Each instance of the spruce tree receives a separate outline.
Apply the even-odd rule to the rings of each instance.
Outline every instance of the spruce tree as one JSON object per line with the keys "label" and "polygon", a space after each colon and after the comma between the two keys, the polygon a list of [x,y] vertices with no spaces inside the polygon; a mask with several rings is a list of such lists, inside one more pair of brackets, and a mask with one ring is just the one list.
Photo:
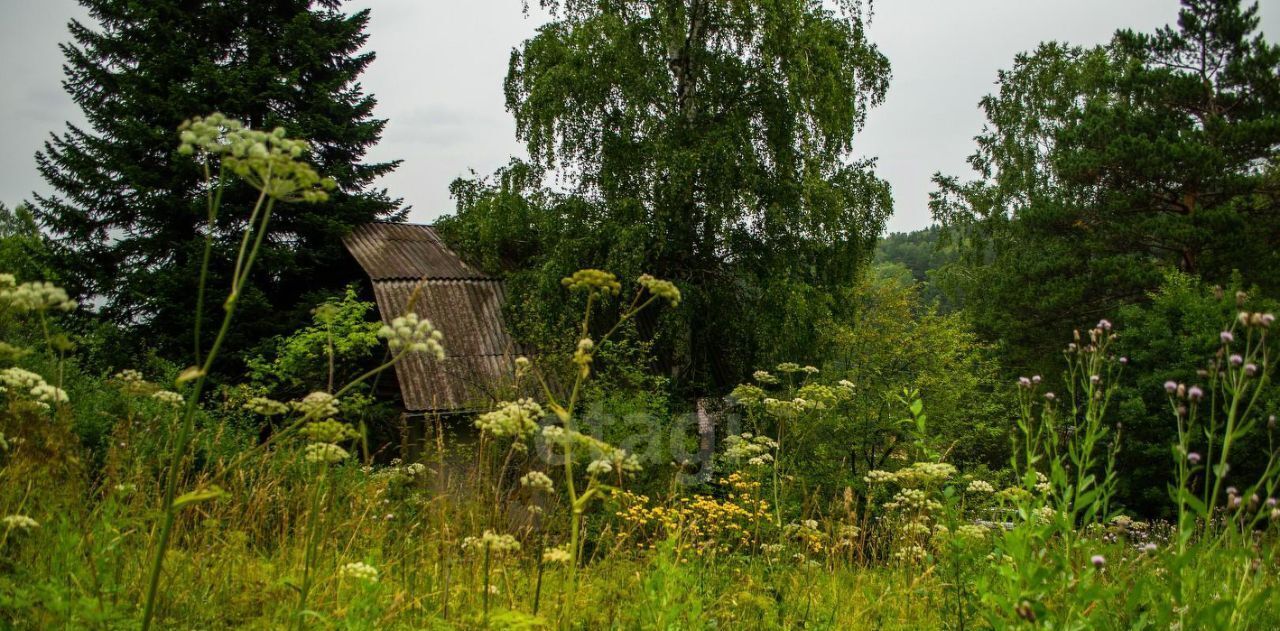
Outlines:
{"label": "spruce tree", "polygon": [[[341,246],[341,238],[351,227],[371,220],[400,218],[399,202],[370,187],[375,178],[394,169],[399,162],[362,163],[366,150],[378,141],[386,121],[372,117],[375,102],[356,81],[375,56],[363,51],[369,11],[343,14],[338,0],[81,0],[97,25],[70,21],[71,42],[61,46],[66,59],[64,87],[86,114],[89,125],[53,134],[36,157],[40,172],[56,193],[35,198],[36,217],[54,237],[53,254],[72,287],[99,305],[101,313],[168,357],[184,358],[194,344],[191,333],[208,219],[202,167],[177,153],[176,127],[188,117],[219,111],[258,128],[285,127],[290,135],[311,140],[317,169],[338,181],[339,188],[325,204],[290,204],[278,208],[258,269],[262,270],[241,299],[239,324],[227,345],[233,356],[301,322],[320,294],[359,278]],[[228,283],[229,252],[246,216],[234,211],[251,207],[255,190],[231,186],[224,195],[222,215],[216,220],[206,313],[218,313],[217,298]]]}

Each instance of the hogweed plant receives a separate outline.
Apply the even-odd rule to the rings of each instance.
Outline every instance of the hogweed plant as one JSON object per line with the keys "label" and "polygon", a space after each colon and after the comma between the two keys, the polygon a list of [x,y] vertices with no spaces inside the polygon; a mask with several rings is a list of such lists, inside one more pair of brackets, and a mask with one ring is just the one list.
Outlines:
{"label": "hogweed plant", "polygon": [[[178,385],[188,389],[167,466],[161,508],[161,520],[155,540],[147,583],[142,629],[149,629],[154,619],[163,566],[177,512],[185,506],[224,495],[214,482],[177,497],[183,462],[190,447],[198,405],[209,374],[231,328],[238,303],[269,231],[271,219],[276,203],[325,201],[337,183],[318,174],[304,158],[311,146],[304,140],[289,138],[281,127],[268,132],[250,129],[240,122],[217,113],[189,120],[180,127],[177,154],[197,158],[204,172],[208,216],[204,253],[197,285],[197,304],[194,322],[194,364],[178,375]],[[388,341],[391,358],[332,393],[316,392],[291,406],[298,418],[266,441],[236,458],[214,477],[215,482],[263,450],[314,421],[329,423],[337,412],[339,398],[359,384],[390,367],[409,352],[426,352],[441,358],[440,333],[411,311],[418,295],[415,290],[408,313],[394,319],[378,333]],[[259,191],[241,234],[219,328],[207,350],[202,344],[203,309],[215,229],[225,187],[231,178],[239,179]],[[306,447],[305,458],[313,462],[332,460],[343,448],[319,439]],[[251,409],[265,415],[285,414],[289,409],[277,402],[261,398],[250,402]],[[299,607],[305,604],[312,559],[308,556]],[[323,497],[323,484],[319,485],[312,498]],[[341,431],[331,426],[317,432]]]}
{"label": "hogweed plant", "polygon": [[[854,385],[845,379],[833,385],[818,383],[815,379],[821,369],[811,365],[802,366],[794,362],[782,362],[775,366],[776,374],[763,370],[753,372],[754,383],[740,384],[730,393],[730,397],[746,411],[748,420],[755,428],[755,441],[768,440],[771,452],[767,461],[758,461],[757,465],[765,464],[770,473],[776,527],[783,527],[782,488],[790,473],[790,454],[783,447],[806,437],[813,430],[813,424],[808,422],[814,414],[825,411],[834,411],[837,406],[851,398]],[[765,430],[771,431],[773,436],[764,435]]]}
{"label": "hogweed plant", "polygon": [[[601,303],[619,295],[622,285],[612,273],[585,268],[562,280],[563,284],[569,291],[585,293],[586,298],[575,350],[571,359],[574,378],[566,398],[557,397],[541,372],[535,374],[556,423],[543,425],[540,437],[544,445],[555,453],[562,463],[564,485],[570,512],[568,552],[568,575],[566,595],[573,595],[576,585],[577,570],[581,559],[583,519],[589,505],[605,493],[618,488],[626,475],[641,469],[638,459],[628,452],[579,431],[577,415],[584,386],[591,374],[596,348],[610,339],[620,327],[656,301],[662,300],[673,306],[678,305],[681,298],[679,290],[673,283],[645,274],[637,279],[638,288],[629,304],[621,310],[617,320],[597,341],[591,337],[593,309]],[[578,468],[580,461],[585,461],[585,479],[580,481]]]}

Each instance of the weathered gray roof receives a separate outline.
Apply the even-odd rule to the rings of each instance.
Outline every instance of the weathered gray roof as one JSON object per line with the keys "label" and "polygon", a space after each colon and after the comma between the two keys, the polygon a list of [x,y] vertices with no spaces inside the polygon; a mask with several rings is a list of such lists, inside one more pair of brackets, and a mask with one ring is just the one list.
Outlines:
{"label": "weathered gray roof", "polygon": [[493,400],[495,390],[509,381],[514,357],[518,352],[501,316],[505,298],[501,281],[485,276],[466,264],[442,242],[432,228],[423,224],[375,223],[359,226],[343,242],[371,279],[377,304],[384,323],[411,310],[432,322],[444,335],[445,360],[439,361],[424,354],[412,353],[395,366],[405,408],[411,411],[435,411],[475,409]]}
{"label": "weathered gray roof", "polygon": [[485,278],[482,274],[470,267],[445,245],[431,226],[415,224],[377,222],[363,225],[354,229],[344,241],[347,248],[372,280],[401,279],[444,279]]}

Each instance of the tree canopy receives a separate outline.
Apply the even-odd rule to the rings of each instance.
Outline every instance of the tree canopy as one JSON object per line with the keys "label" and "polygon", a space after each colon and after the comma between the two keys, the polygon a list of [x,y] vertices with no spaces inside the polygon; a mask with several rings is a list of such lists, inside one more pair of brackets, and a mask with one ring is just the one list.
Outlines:
{"label": "tree canopy", "polygon": [[[539,269],[541,278],[528,284],[550,288],[574,265],[598,265],[626,274],[649,272],[678,281],[687,298],[678,312],[669,315],[656,351],[678,382],[702,388],[735,383],[762,353],[801,357],[813,342],[812,328],[797,337],[779,337],[778,331],[836,305],[822,288],[852,284],[869,258],[892,204],[888,184],[874,175],[874,162],[854,160],[851,149],[869,108],[882,101],[890,74],[887,60],[866,36],[864,7],[852,1],[830,8],[815,0],[722,3],[699,0],[542,1],[554,18],[513,52],[505,85],[507,104],[531,159],[503,170],[494,178],[455,183],[459,214],[445,225],[462,249],[510,269]],[[658,328],[642,321],[650,335]]]}
{"label": "tree canopy", "polygon": [[967,252],[960,284],[982,330],[1009,341],[1017,363],[1044,352],[1043,340],[1059,340],[1071,328],[1112,313],[1120,305],[1144,301],[1170,267],[1222,284],[1238,269],[1245,282],[1276,290],[1274,270],[1280,250],[1280,188],[1276,187],[1277,150],[1280,146],[1280,49],[1258,34],[1257,8],[1232,0],[1184,0],[1177,28],[1165,27],[1151,35],[1119,30],[1108,45],[1086,49],[1052,42],[1016,59],[1012,69],[999,73],[998,92],[981,101],[989,122],[970,161],[980,178],[969,182],[937,175],[934,216],[960,236]]}
{"label": "tree canopy", "polygon": [[[375,56],[362,50],[369,11],[343,14],[338,0],[176,1],[81,0],[96,24],[70,22],[72,41],[61,46],[66,59],[64,86],[89,120],[89,128],[73,127],[51,137],[37,157],[40,172],[56,193],[36,198],[36,217],[53,235],[53,250],[73,289],[96,300],[105,316],[135,332],[164,355],[172,356],[192,348],[191,329],[196,300],[191,288],[202,264],[205,232],[214,231],[213,262],[226,261],[246,216],[230,211],[210,222],[200,165],[177,157],[176,127],[190,116],[219,111],[257,128],[286,127],[291,135],[310,139],[314,164],[340,185],[326,204],[280,206],[261,256],[267,271],[253,278],[241,301],[245,324],[228,343],[230,351],[244,351],[266,337],[289,330],[318,300],[315,293],[339,289],[356,274],[342,249],[341,237],[354,224],[399,216],[398,202],[369,187],[373,179],[392,170],[397,163],[361,163],[365,151],[378,140],[386,122],[372,117],[374,101],[356,81]],[[222,200],[227,208],[249,208],[257,191],[233,182]],[[225,287],[231,270],[217,264],[210,270],[211,286]]]}

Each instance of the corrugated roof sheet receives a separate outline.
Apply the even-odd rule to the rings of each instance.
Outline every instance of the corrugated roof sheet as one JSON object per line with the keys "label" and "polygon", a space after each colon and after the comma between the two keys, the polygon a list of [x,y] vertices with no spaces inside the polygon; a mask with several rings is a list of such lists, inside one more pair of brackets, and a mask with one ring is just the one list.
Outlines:
{"label": "corrugated roof sheet", "polygon": [[344,240],[344,244],[372,280],[401,279],[441,279],[486,278],[482,274],[470,267],[448,248],[429,225],[377,222],[358,226]]}
{"label": "corrugated roof sheet", "polygon": [[395,368],[405,408],[411,411],[434,411],[476,409],[493,401],[499,388],[510,382],[513,360],[518,351],[504,324],[501,311],[505,299],[502,281],[486,277],[464,263],[455,253],[448,249],[428,225],[377,223],[360,226],[343,242],[371,278],[379,311],[384,323],[409,311],[411,305],[415,313],[430,320],[443,333],[446,356],[442,362],[418,353],[407,355]]}

